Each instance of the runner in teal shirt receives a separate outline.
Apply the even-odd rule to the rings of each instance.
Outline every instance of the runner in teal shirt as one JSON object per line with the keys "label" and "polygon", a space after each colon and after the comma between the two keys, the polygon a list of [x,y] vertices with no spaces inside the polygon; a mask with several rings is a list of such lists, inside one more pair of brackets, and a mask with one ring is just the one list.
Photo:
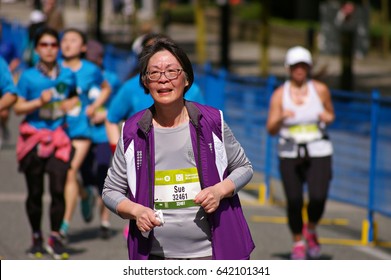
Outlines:
{"label": "runner in teal shirt", "polygon": [[80,196],[83,205],[82,209],[82,216],[85,222],[90,222],[92,218],[94,202],[96,198],[94,192],[84,188],[79,180],[79,172],[82,165],[91,146],[91,127],[100,107],[104,105],[110,94],[111,89],[104,77],[99,67],[83,58],[87,49],[87,39],[85,34],[78,29],[72,28],[64,30],[61,42],[61,50],[63,58],[62,65],[71,69],[75,74],[77,78],[78,94],[80,102],[68,113],[67,118],[68,127],[67,131],[71,138],[75,153],[71,163],[71,168],[68,172],[67,180],[65,188],[66,209],[60,231],[61,235],[66,238],[69,226],[73,216],[79,197]]}
{"label": "runner in teal shirt", "polygon": [[[108,71],[103,67],[104,48],[102,44],[94,40],[89,40],[87,46],[86,59],[98,65],[102,72],[105,79],[109,84],[112,90],[109,98],[104,105],[94,115],[92,119],[91,133],[92,144],[85,159],[81,168],[81,177],[83,181],[84,188],[91,193],[91,189],[96,189],[99,193],[98,198],[98,202],[100,221],[100,234],[101,238],[106,239],[110,238],[112,234],[110,222],[110,212],[103,203],[100,195],[102,191],[106,174],[111,162],[111,153],[104,123],[106,119],[107,107],[118,90],[121,84],[121,83],[116,73]],[[81,208],[85,207],[85,204],[81,203]]]}
{"label": "runner in teal shirt", "polygon": [[[19,170],[23,172],[26,180],[28,193],[26,201],[26,211],[32,231],[33,244],[28,252],[30,257],[41,258],[45,252],[50,253],[54,259],[65,259],[69,257],[68,253],[61,240],[59,231],[65,210],[64,192],[67,175],[73,155],[71,141],[64,129],[66,112],[71,109],[78,100],[76,92],[76,79],[72,71],[61,66],[57,61],[59,42],[57,31],[49,28],[43,28],[37,33],[34,45],[36,51],[39,55],[40,59],[36,65],[23,73],[18,84],[19,90],[17,103],[13,106],[17,115],[26,115],[19,128],[19,135],[16,148]],[[50,216],[50,235],[45,249],[41,227],[43,207],[42,198],[44,191],[44,173],[48,174],[51,199],[49,210]]]}

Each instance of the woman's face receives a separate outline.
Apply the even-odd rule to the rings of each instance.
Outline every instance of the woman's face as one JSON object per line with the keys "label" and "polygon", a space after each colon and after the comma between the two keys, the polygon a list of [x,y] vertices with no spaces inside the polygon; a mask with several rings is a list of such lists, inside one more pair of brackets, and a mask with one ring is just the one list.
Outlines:
{"label": "woman's face", "polygon": [[61,47],[62,55],[63,55],[65,59],[80,57],[81,53],[86,51],[86,46],[83,42],[83,40],[79,33],[71,31],[67,32],[66,32],[62,38],[61,43]]}
{"label": "woman's face", "polygon": [[[168,50],[164,50],[156,53],[151,57],[148,63],[146,79],[144,83],[149,90],[152,97],[156,103],[164,104],[168,104],[183,99],[184,88],[190,83],[186,80],[186,76],[179,62],[174,55],[172,55]],[[160,76],[157,81],[152,81],[148,78],[151,74],[155,75]],[[170,77],[178,75],[176,78],[167,78],[165,74],[160,72],[165,72]]]}
{"label": "woman's face", "polygon": [[52,11],[55,8],[56,4],[56,0],[45,0],[43,3],[43,8],[44,12],[48,12]]}
{"label": "woman's face", "polygon": [[45,63],[53,63],[56,61],[59,49],[59,47],[57,39],[51,35],[45,34],[40,39],[35,49],[39,56],[41,61]]}
{"label": "woman's face", "polygon": [[290,71],[291,79],[297,82],[304,82],[308,77],[310,66],[305,63],[297,63],[297,64],[290,66]]}

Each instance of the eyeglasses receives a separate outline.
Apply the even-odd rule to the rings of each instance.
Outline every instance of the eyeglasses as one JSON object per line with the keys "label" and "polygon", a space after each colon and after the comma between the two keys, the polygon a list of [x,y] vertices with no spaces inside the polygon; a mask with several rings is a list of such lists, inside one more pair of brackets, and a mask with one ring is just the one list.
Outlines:
{"label": "eyeglasses", "polygon": [[50,47],[55,48],[59,47],[58,46],[58,43],[56,42],[51,43],[49,42],[41,42],[38,44],[41,48],[42,47],[46,48],[50,46]]}
{"label": "eyeglasses", "polygon": [[163,73],[165,77],[170,80],[176,79],[181,73],[184,70],[182,69],[168,69],[164,71],[156,71],[146,72],[146,75],[150,81],[158,81],[161,77]]}

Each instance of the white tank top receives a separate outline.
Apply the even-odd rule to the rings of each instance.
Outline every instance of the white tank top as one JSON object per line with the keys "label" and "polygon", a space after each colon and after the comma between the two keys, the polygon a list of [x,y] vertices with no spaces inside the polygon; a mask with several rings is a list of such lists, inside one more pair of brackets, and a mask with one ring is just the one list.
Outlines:
{"label": "white tank top", "polygon": [[285,82],[283,90],[282,104],[283,110],[289,110],[294,112],[294,117],[285,119],[280,130],[279,147],[279,157],[295,158],[301,155],[302,157],[302,152],[299,150],[299,146],[305,146],[310,157],[320,157],[332,155],[332,144],[326,137],[325,124],[319,121],[319,115],[325,110],[311,79],[307,83],[308,87],[308,97],[303,104],[297,105],[292,99],[290,93],[290,81]]}

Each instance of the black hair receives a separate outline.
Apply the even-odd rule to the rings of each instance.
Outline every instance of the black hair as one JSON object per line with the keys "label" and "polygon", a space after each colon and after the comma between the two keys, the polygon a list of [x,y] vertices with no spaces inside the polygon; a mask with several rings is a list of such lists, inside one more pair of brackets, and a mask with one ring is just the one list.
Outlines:
{"label": "black hair", "polygon": [[59,42],[59,36],[58,32],[54,29],[49,27],[44,26],[36,30],[34,38],[34,48],[36,48],[41,38],[45,35],[49,35],[55,38],[58,44]]}
{"label": "black hair", "polygon": [[[168,36],[160,33],[156,33],[152,32],[151,33],[145,34],[142,39],[141,44],[141,51],[147,46],[147,44],[156,40],[163,38],[169,38]],[[140,71],[140,66],[138,62],[136,66],[130,73],[127,79],[129,79],[137,75]],[[141,53],[141,52],[137,55],[137,60],[139,61]]]}
{"label": "black hair", "polygon": [[83,44],[86,45],[87,43],[87,37],[86,33],[85,33],[79,29],[75,28],[71,27],[73,28],[68,28],[63,31],[62,36],[63,37],[66,33],[73,32],[78,33],[82,39]]}
{"label": "black hair", "polygon": [[153,33],[153,32],[145,35],[142,40],[141,45],[142,48],[145,48],[149,42],[153,40],[153,41],[164,38],[168,38],[169,40],[169,37],[163,34],[159,33]]}
{"label": "black hair", "polygon": [[185,52],[172,40],[167,37],[162,38],[156,39],[154,43],[143,48],[143,49],[139,57],[140,77],[139,81],[141,86],[144,88],[145,93],[149,93],[149,89],[144,85],[144,81],[147,79],[146,74],[149,61],[151,57],[155,54],[160,51],[166,50],[170,52],[178,61],[183,69],[187,79],[188,83],[184,90],[184,95],[192,84],[194,80],[194,74],[191,62]]}

